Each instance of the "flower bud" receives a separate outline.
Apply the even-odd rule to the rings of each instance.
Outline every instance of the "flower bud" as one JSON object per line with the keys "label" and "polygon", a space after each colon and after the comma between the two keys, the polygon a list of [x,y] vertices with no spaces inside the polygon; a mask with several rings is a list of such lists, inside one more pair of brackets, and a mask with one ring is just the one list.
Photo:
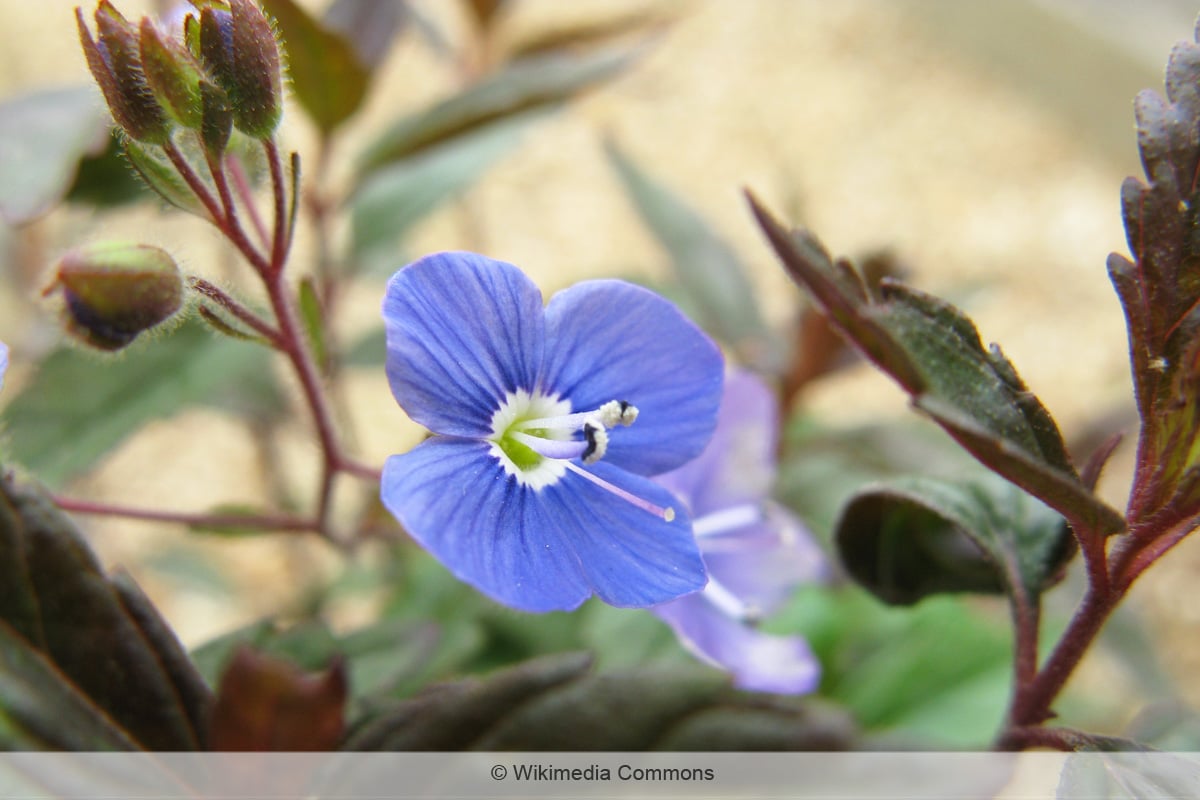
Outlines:
{"label": "flower bud", "polygon": [[216,82],[227,94],[232,111],[234,127],[253,138],[267,138],[274,133],[282,114],[282,75],[279,43],[272,25],[260,8],[251,0],[231,0],[227,11],[213,4],[202,8],[198,29],[194,26],[184,32],[188,41],[196,41],[203,60]]}
{"label": "flower bud", "polygon": [[65,304],[68,331],[85,343],[100,349],[114,351],[127,346],[142,332],[162,323],[176,314],[182,306],[184,289],[181,273],[170,255],[156,246],[111,242],[90,245],[69,251],[59,262],[54,281],[42,294],[47,295],[61,289]]}
{"label": "flower bud", "polygon": [[90,71],[100,88],[116,123],[133,139],[160,145],[170,137],[170,121],[144,78],[137,30],[106,0],[101,0],[96,9],[97,40],[93,40],[84,20],[82,10],[75,8],[80,39]]}
{"label": "flower bud", "polygon": [[215,157],[224,152],[232,135],[233,112],[226,94],[221,88],[206,80],[200,84],[202,113],[201,138],[209,154]]}
{"label": "flower bud", "polygon": [[173,39],[163,37],[150,17],[143,17],[139,27],[139,52],[145,81],[162,107],[176,122],[189,129],[200,129],[202,122],[202,105],[200,85],[204,77],[202,69],[183,45]]}

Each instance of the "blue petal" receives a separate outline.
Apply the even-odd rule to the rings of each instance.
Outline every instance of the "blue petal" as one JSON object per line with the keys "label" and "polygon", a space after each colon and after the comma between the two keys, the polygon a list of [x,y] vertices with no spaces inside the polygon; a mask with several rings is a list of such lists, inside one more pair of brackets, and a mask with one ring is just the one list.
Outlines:
{"label": "blue petal", "polygon": [[[677,507],[675,518],[670,522],[617,496],[574,473],[568,471],[559,482],[543,490],[545,510],[555,528],[565,532],[578,556],[580,567],[591,587],[604,602],[620,607],[643,607],[658,604],[698,590],[707,583],[707,575],[685,512]],[[587,468],[593,474],[648,502],[664,507],[674,503],[670,493],[647,479],[625,472],[602,462]]]}
{"label": "blue petal", "polygon": [[655,480],[668,488],[687,503],[694,518],[745,503],[757,503],[767,496],[775,475],[775,458],[778,433],[776,399],[761,378],[745,370],[733,369],[726,375],[716,428],[709,443],[699,457],[668,473],[655,476]]}
{"label": "blue petal", "polygon": [[546,512],[546,494],[519,487],[515,479],[506,475],[483,441],[432,437],[406,454],[389,458],[384,467],[380,494],[385,505],[411,535],[462,580],[503,604],[527,611],[571,610],[593,594],[570,544],[571,531]]}
{"label": "blue petal", "polygon": [[386,370],[393,395],[412,419],[439,434],[479,437],[490,432],[490,418],[510,391],[534,389],[543,352],[544,320],[541,295],[536,286],[513,265],[469,253],[442,253],[423,258],[396,273],[388,283],[383,308],[387,339]]}
{"label": "blue petal", "polygon": [[768,614],[773,612],[801,585],[826,580],[830,571],[825,555],[811,534],[795,516],[781,506],[770,502],[766,508],[764,521],[718,536],[699,538],[700,547],[711,576],[743,602]]}
{"label": "blue petal", "polygon": [[820,677],[820,665],[803,638],[796,636],[778,636],[764,633],[724,614],[706,599],[702,592],[653,608],[654,612],[670,625],[683,645],[700,659],[730,673],[736,687],[747,690],[789,694],[809,693],[818,687]]}
{"label": "blue petal", "polygon": [[643,288],[616,280],[586,281],[556,294],[546,307],[546,344],[543,386],[570,400],[575,411],[589,410],[613,399],[629,401],[641,412],[634,425],[612,431],[605,460],[632,472],[649,476],[675,468],[698,455],[712,435],[721,394],[724,361],[716,345],[671,303]]}
{"label": "blue petal", "polygon": [[8,347],[2,342],[0,342],[0,388],[3,388],[4,377],[8,364]]}

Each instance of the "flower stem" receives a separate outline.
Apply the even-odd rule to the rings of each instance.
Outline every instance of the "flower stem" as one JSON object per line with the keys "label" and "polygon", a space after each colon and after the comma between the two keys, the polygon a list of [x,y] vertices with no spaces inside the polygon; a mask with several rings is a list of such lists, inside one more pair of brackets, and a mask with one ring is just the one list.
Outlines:
{"label": "flower stem", "polygon": [[284,514],[217,514],[167,511],[91,501],[57,495],[52,497],[53,502],[62,510],[74,513],[101,516],[113,516],[150,522],[160,522],[186,525],[192,527],[242,529],[294,533],[304,533],[318,531],[317,520]]}
{"label": "flower stem", "polygon": [[231,297],[218,287],[206,280],[196,276],[188,276],[187,280],[190,287],[199,294],[214,302],[238,320],[245,324],[269,342],[275,349],[282,349],[281,333],[252,311]]}
{"label": "flower stem", "polygon": [[254,201],[253,194],[247,177],[240,161],[236,159],[231,159],[226,161],[232,181],[259,239],[264,246],[268,246],[271,240],[261,216]]}
{"label": "flower stem", "polygon": [[282,163],[278,147],[273,138],[262,139],[263,148],[268,160],[274,205],[274,223],[270,262],[273,272],[280,273],[287,258],[289,237],[288,232],[289,222],[287,184],[284,179]]}

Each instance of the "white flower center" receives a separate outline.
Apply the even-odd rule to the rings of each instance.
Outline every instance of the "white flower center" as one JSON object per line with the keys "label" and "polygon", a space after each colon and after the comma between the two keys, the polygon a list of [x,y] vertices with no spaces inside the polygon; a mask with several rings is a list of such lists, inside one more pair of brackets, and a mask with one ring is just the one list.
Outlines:
{"label": "white flower center", "polygon": [[638,409],[624,401],[612,400],[591,411],[572,412],[571,403],[554,395],[535,394],[524,390],[509,392],[491,419],[490,452],[500,463],[506,474],[515,477],[521,485],[537,490],[556,484],[569,470],[621,498],[670,522],[676,516],[672,507],[663,508],[637,497],[589,472],[574,462],[577,458],[586,466],[602,459],[607,451],[610,429],[619,426],[630,426],[638,417]]}

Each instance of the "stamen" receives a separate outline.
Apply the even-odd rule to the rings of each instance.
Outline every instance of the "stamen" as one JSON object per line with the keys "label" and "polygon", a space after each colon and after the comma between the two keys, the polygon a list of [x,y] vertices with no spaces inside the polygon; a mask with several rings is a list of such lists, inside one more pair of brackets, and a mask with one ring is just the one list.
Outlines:
{"label": "stamen", "polygon": [[760,615],[759,610],[745,603],[738,598],[726,587],[710,576],[709,580],[703,591],[704,597],[725,615],[735,619],[751,621],[757,619]]}
{"label": "stamen", "polygon": [[574,430],[582,428],[587,422],[597,422],[607,429],[618,425],[629,426],[635,421],[638,415],[638,409],[626,401],[620,400],[611,400],[594,410],[561,415],[524,420],[520,421],[515,427],[522,430],[536,429],[551,430],[560,430],[565,429]]}
{"label": "stamen", "polygon": [[592,448],[590,443],[581,441],[548,439],[527,434],[517,430],[513,430],[507,436],[524,445],[538,454],[547,458],[556,459],[570,459],[587,455],[588,451]]}
{"label": "stamen", "polygon": [[700,516],[693,521],[693,531],[697,537],[714,536],[738,530],[763,519],[763,511],[757,504],[745,503]]}
{"label": "stamen", "polygon": [[563,462],[567,469],[639,508],[661,518],[668,523],[675,519],[675,510],[671,507],[663,508],[620,488],[585,470],[571,462]]}
{"label": "stamen", "polygon": [[591,464],[601,459],[606,452],[608,440],[608,434],[604,427],[594,422],[586,422],[583,429],[587,445],[582,454],[582,459],[585,464]]}
{"label": "stamen", "polygon": [[628,427],[635,422],[639,413],[637,408],[624,400],[613,400],[602,405],[596,413],[605,426],[610,428],[619,425]]}

